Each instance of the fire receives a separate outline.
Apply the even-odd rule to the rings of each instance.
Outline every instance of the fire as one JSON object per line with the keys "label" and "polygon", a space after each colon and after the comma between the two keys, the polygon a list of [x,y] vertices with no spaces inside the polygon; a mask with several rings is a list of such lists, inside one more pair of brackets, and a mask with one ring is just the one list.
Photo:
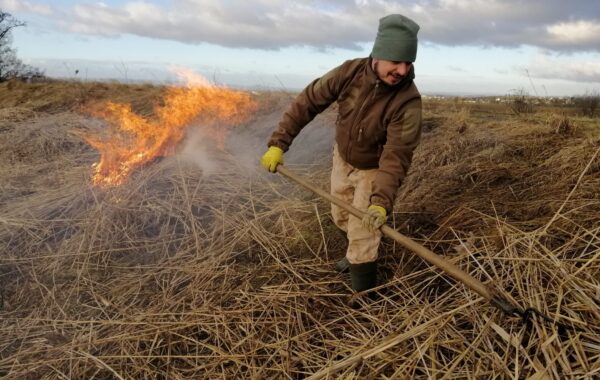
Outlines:
{"label": "fire", "polygon": [[105,121],[109,127],[106,136],[83,136],[88,142],[101,153],[100,161],[93,166],[95,171],[93,178],[94,185],[113,186],[124,183],[133,170],[157,157],[173,155],[178,143],[183,139],[186,130],[191,124],[202,126],[204,134],[215,141],[218,147],[223,148],[229,131],[227,127],[243,122],[255,108],[255,104],[246,93],[212,85],[204,78],[186,70],[179,69],[176,73],[180,78],[185,78],[187,85],[180,87],[169,87],[161,105],[154,107],[154,118],[145,118],[134,113],[130,105],[110,102],[88,110],[91,115]]}

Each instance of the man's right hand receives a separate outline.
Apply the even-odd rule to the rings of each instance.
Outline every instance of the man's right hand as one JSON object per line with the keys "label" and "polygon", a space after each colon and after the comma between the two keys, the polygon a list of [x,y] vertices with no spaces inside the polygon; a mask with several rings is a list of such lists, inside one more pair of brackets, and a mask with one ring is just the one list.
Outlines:
{"label": "man's right hand", "polygon": [[276,169],[279,164],[283,164],[283,157],[284,151],[280,148],[272,145],[262,157],[260,161],[261,165],[270,172],[275,173]]}
{"label": "man's right hand", "polygon": [[373,232],[379,229],[383,225],[384,225],[387,219],[387,212],[385,208],[381,206],[375,205],[370,205],[362,220],[362,226],[369,231]]}

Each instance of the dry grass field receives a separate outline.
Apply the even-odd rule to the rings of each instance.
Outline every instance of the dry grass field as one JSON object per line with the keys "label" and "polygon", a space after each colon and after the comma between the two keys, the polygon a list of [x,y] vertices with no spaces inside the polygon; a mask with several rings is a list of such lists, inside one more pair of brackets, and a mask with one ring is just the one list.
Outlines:
{"label": "dry grass field", "polygon": [[[125,183],[111,188],[93,185],[93,166],[101,157],[84,136],[106,133],[106,124],[87,111],[101,100],[128,104],[139,117],[155,118],[155,105],[164,103],[165,88],[159,86],[72,82],[24,83],[0,83],[0,377],[11,379],[305,379],[593,379],[600,375],[600,120],[577,116],[575,109],[546,107],[515,116],[505,104],[474,104],[455,99],[425,99],[424,134],[389,224],[484,282],[504,290],[518,305],[535,307],[550,317],[550,322],[534,317],[527,323],[501,313],[468,288],[452,280],[391,240],[384,239],[380,254],[380,283],[377,300],[359,299],[360,308],[348,308],[349,275],[335,273],[331,264],[345,254],[345,236],[331,223],[329,204],[277,175],[266,173],[257,165],[268,136],[293,95],[282,92],[248,93],[255,107],[248,118],[229,130],[223,147],[202,136],[202,124],[193,125],[173,156],[160,156],[133,170]],[[286,157],[286,166],[327,189],[335,114],[334,108],[315,119],[299,137]]]}

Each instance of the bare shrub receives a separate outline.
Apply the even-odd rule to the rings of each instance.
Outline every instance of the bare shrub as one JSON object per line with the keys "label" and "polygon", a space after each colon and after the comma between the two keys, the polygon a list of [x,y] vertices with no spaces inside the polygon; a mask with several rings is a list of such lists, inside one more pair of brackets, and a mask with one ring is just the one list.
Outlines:
{"label": "bare shrub", "polygon": [[584,116],[593,117],[600,115],[598,111],[600,103],[600,93],[597,89],[592,91],[587,91],[583,96],[579,96],[575,98],[575,103],[577,107]]}
{"label": "bare shrub", "polygon": [[527,91],[521,88],[513,90],[508,94],[508,103],[511,111],[518,115],[530,113],[534,112],[533,103]]}
{"label": "bare shrub", "polygon": [[15,18],[9,13],[5,12],[0,9],[0,83],[12,79],[19,79],[28,81],[40,79],[44,76],[43,72],[36,68],[25,64],[17,57],[15,49],[11,47],[12,43],[12,38],[11,33],[13,29],[25,26],[25,23]]}

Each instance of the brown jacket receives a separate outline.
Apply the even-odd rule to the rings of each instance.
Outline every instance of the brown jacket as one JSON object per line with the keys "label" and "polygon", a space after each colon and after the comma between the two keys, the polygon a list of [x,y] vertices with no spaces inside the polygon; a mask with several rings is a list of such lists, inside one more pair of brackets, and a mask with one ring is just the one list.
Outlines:
{"label": "brown jacket", "polygon": [[419,92],[413,82],[414,72],[412,67],[407,76],[398,84],[390,86],[381,81],[372,69],[370,57],[347,61],[310,84],[301,92],[283,116],[278,127],[269,140],[268,146],[277,146],[287,152],[293,140],[305,125],[334,102],[338,102],[339,111],[336,123],[336,139],[341,157],[347,162],[358,169],[379,169],[374,181],[371,203],[382,206],[390,213],[393,207],[396,192],[406,175],[412,159],[413,151],[418,144],[420,139],[422,121],[421,114],[422,106]]}

